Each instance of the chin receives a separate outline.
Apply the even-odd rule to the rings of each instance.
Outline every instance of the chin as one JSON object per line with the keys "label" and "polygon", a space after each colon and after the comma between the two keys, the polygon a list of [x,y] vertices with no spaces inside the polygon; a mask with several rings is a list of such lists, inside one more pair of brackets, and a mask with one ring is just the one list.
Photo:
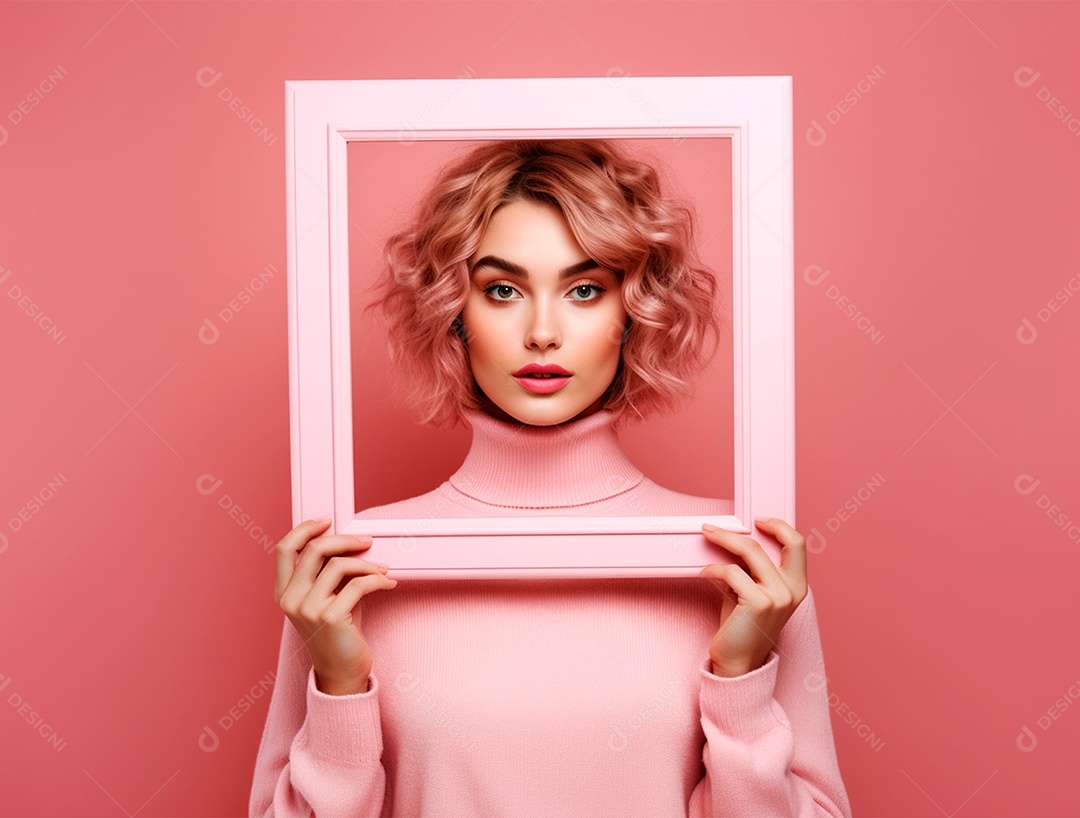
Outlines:
{"label": "chin", "polygon": [[534,409],[530,412],[528,408],[518,409],[510,414],[520,422],[535,426],[552,426],[561,424],[577,416],[578,412],[572,408],[566,411],[556,411],[552,408],[545,407],[541,409]]}
{"label": "chin", "polygon": [[600,409],[599,398],[583,405],[579,400],[572,403],[556,403],[550,400],[520,401],[496,403],[488,399],[485,403],[485,410],[489,414],[510,422],[518,422],[534,426],[554,426],[571,421],[585,414],[590,414]]}

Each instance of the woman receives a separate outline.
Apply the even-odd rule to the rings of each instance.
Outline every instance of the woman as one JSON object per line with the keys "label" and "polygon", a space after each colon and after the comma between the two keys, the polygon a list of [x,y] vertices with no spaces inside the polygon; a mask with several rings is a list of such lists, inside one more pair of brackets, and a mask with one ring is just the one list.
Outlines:
{"label": "woman", "polygon": [[[330,521],[305,521],[279,542],[276,597],[286,616],[276,683],[256,765],[251,815],[851,815],[835,754],[814,600],[806,581],[804,537],[780,519],[756,522],[784,546],[779,568],[749,536],[702,528],[705,536],[734,555],[733,564],[707,566],[697,578],[394,581],[382,567],[354,555],[370,546],[370,538],[320,535]],[[720,515],[733,513],[731,501],[688,496],[657,485],[635,468],[618,444],[615,421],[675,404],[704,360],[705,336],[716,335],[713,276],[692,263],[690,212],[661,196],[655,172],[600,139],[487,143],[445,171],[423,203],[415,227],[389,240],[382,306],[390,320],[391,355],[412,386],[411,404],[425,423],[464,419],[473,429],[472,445],[459,471],[428,494],[362,511],[361,518],[490,517],[504,515]]]}

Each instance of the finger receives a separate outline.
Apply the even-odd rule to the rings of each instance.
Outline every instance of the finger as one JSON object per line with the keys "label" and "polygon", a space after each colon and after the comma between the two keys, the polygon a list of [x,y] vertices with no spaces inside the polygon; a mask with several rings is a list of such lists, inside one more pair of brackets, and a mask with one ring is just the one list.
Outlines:
{"label": "finger", "polygon": [[737,605],[738,599],[737,595],[725,582],[721,589],[723,593],[723,601],[721,607],[721,617],[722,621],[726,620]]}
{"label": "finger", "polygon": [[383,574],[368,574],[360,577],[355,577],[348,582],[341,592],[336,595],[326,611],[326,615],[339,619],[350,613],[356,607],[363,596],[378,590],[394,588],[398,581]]}
{"label": "finger", "polygon": [[370,536],[340,535],[326,535],[312,540],[300,554],[294,573],[294,580],[298,579],[306,583],[306,588],[310,588],[323,568],[326,560],[332,556],[348,552],[354,552],[369,549],[373,540]]}
{"label": "finger", "polygon": [[806,592],[807,582],[807,556],[805,540],[802,534],[783,520],[778,518],[770,518],[765,521],[758,521],[757,525],[767,532],[773,535],[782,546],[780,568],[781,572],[794,583],[795,588],[804,596]]}
{"label": "finger", "polygon": [[297,525],[280,540],[276,548],[276,568],[275,599],[280,601],[293,575],[296,563],[296,555],[307,543],[310,539],[328,527],[332,521],[321,522],[313,520],[307,520]]}
{"label": "finger", "polygon": [[742,558],[749,568],[752,575],[765,586],[775,591],[790,590],[772,560],[757,541],[748,536],[720,529],[710,531],[703,528],[703,532],[707,538]]}
{"label": "finger", "polygon": [[712,564],[704,568],[701,575],[717,580],[723,581],[737,597],[739,601],[758,607],[767,604],[771,604],[771,598],[760,585],[753,580],[743,569],[733,564]]}
{"label": "finger", "polygon": [[359,575],[378,574],[384,574],[387,569],[374,563],[356,557],[331,556],[328,560],[307,594],[322,599],[330,598],[346,576],[351,578]]}
{"label": "finger", "polygon": [[283,594],[290,602],[297,603],[307,596],[324,566],[324,562],[328,557],[345,552],[353,552],[368,549],[372,543],[370,537],[359,537],[352,535],[328,535],[311,540],[301,553],[289,582]]}

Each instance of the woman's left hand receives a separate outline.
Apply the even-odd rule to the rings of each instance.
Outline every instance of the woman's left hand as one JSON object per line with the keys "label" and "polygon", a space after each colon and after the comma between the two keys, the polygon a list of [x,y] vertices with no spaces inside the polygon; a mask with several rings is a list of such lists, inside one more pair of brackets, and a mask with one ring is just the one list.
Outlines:
{"label": "woman's left hand", "polygon": [[713,674],[720,676],[738,676],[761,667],[766,661],[781,630],[807,594],[805,538],[783,520],[772,518],[755,522],[757,526],[783,544],[779,569],[759,543],[749,536],[718,528],[710,531],[703,526],[703,533],[709,541],[725,548],[744,562],[752,576],[738,562],[706,565],[698,575],[718,580],[724,595],[720,627],[709,648]]}

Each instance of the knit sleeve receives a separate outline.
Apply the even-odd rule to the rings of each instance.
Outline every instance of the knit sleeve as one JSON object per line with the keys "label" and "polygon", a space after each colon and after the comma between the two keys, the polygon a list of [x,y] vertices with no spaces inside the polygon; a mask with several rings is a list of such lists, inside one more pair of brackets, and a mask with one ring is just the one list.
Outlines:
{"label": "knit sleeve", "polygon": [[370,675],[368,692],[339,696],[330,695],[317,690],[309,652],[290,621],[286,617],[274,688],[256,762],[249,804],[249,816],[380,816],[385,792],[385,771],[381,761],[383,747],[379,709],[379,683],[374,671]]}
{"label": "knit sleeve", "polygon": [[838,765],[831,725],[823,657],[813,593],[809,591],[781,632],[764,666],[737,677],[714,676],[708,655],[700,666],[700,714],[706,741],[703,756],[706,773],[691,795],[688,816],[851,816],[851,810]]}

